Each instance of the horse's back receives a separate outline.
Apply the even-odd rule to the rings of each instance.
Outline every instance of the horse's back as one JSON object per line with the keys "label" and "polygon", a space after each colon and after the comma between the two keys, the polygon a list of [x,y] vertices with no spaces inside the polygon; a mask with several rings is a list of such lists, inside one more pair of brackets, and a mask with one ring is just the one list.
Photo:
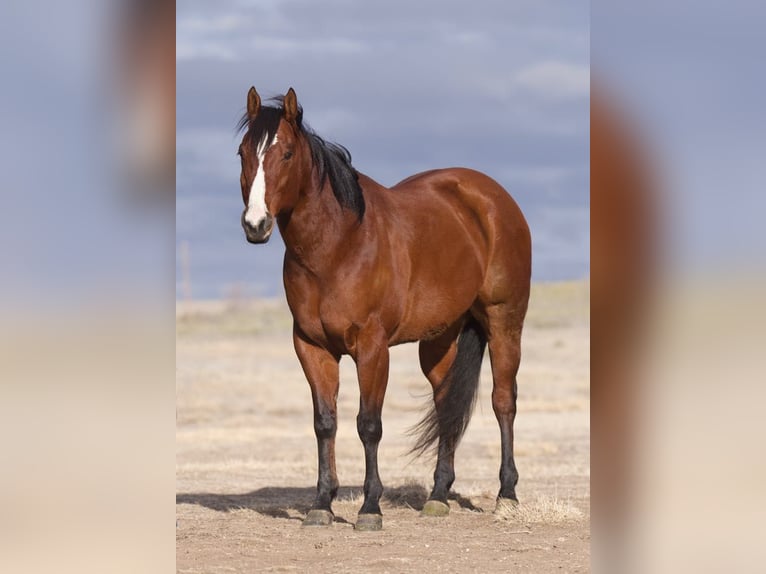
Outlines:
{"label": "horse's back", "polygon": [[515,224],[522,227],[527,227],[525,220],[517,204],[505,189],[496,181],[487,175],[472,169],[460,167],[454,167],[425,171],[411,176],[397,183],[391,190],[401,194],[411,194],[429,196],[433,198],[440,196],[455,197],[469,208],[478,209],[489,216],[496,215],[501,215]]}
{"label": "horse's back", "polygon": [[488,250],[492,250],[494,244],[501,242],[513,242],[522,250],[529,241],[529,227],[518,205],[508,192],[495,180],[483,173],[467,168],[447,168],[427,171],[413,175],[401,181],[390,189],[401,201],[402,209],[408,211],[414,219],[420,215],[413,207],[418,207],[418,203],[424,203],[423,212],[430,219],[437,218],[444,222],[445,211],[449,211],[458,216],[467,227],[475,226],[480,231]]}

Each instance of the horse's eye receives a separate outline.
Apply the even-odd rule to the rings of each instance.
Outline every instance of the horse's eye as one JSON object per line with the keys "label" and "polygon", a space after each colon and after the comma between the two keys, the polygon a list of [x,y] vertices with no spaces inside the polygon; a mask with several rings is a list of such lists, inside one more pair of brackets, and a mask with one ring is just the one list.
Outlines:
{"label": "horse's eye", "polygon": [[284,160],[288,160],[293,156],[293,152],[291,151],[286,151],[283,157]]}

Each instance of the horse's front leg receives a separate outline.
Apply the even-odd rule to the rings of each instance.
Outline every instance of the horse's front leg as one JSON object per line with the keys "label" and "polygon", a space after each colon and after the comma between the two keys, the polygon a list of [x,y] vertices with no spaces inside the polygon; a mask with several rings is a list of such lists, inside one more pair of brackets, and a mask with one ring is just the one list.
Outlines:
{"label": "horse's front leg", "polygon": [[364,484],[364,499],[355,528],[359,530],[380,530],[382,526],[382,515],[379,503],[383,490],[378,470],[378,448],[382,435],[381,413],[389,375],[389,358],[388,341],[384,330],[374,328],[361,331],[357,339],[355,359],[360,389],[360,406],[357,422],[358,434],[364,446],[366,468]]}
{"label": "horse's front leg", "polygon": [[332,526],[334,516],[330,507],[339,487],[335,462],[335,439],[337,427],[337,415],[336,406],[339,384],[339,358],[330,353],[326,350],[311,343],[295,327],[294,332],[295,350],[311,388],[314,412],[314,428],[317,440],[318,452],[318,472],[317,495],[313,506],[303,523],[304,526]]}

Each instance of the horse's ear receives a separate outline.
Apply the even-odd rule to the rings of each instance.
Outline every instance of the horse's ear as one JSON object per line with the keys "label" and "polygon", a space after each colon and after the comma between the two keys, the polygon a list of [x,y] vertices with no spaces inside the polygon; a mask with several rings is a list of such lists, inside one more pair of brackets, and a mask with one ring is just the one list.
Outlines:
{"label": "horse's ear", "polygon": [[247,101],[247,113],[250,120],[254,119],[260,111],[261,103],[261,99],[254,87],[251,87],[248,92]]}
{"label": "horse's ear", "polygon": [[284,119],[290,123],[295,123],[298,116],[298,106],[296,93],[291,86],[284,98]]}

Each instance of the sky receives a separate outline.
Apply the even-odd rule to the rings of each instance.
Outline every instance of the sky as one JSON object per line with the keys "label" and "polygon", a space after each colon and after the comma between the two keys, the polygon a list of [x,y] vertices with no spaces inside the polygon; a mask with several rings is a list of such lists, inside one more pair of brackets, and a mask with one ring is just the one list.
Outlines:
{"label": "sky", "polygon": [[[284,247],[276,232],[267,245],[247,245],[240,226],[241,198],[235,124],[244,109],[248,88],[253,84],[262,96],[281,94],[293,86],[304,109],[304,118],[321,136],[349,148],[355,168],[388,187],[417,172],[440,167],[463,166],[483,171],[501,183],[518,202],[530,223],[533,240],[533,281],[585,278],[589,272],[589,2],[566,0],[392,1],[382,2],[287,0],[227,0],[216,2],[181,1],[177,8],[177,168],[176,245],[188,245],[191,294],[196,298],[220,298],[236,293],[248,296],[278,296],[283,293],[281,272]],[[181,295],[181,271],[177,269],[177,296]]]}

